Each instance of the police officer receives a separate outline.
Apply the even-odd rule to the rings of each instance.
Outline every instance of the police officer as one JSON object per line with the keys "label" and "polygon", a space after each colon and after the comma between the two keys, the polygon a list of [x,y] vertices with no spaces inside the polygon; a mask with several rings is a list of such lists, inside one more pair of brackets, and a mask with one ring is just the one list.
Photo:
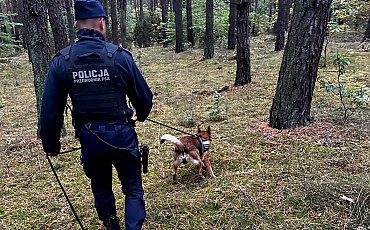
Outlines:
{"label": "police officer", "polygon": [[72,117],[77,136],[81,144],[81,160],[85,174],[91,181],[91,185],[98,217],[108,229],[120,229],[119,220],[116,214],[115,198],[112,189],[112,165],[115,167],[125,195],[125,223],[126,229],[141,229],[146,214],[143,196],[144,192],[142,187],[140,154],[138,148],[136,133],[134,128],[133,111],[127,106],[126,95],[136,111],[137,120],[143,122],[148,116],[152,107],[152,93],[129,52],[117,46],[105,41],[106,26],[105,21],[106,14],[99,0],[76,0],[75,5],[75,15],[78,39],[76,43],[61,50],[52,60],[45,83],[40,120],[41,127],[40,132],[44,151],[50,156],[57,155],[60,151],[60,132],[63,122],[63,112],[69,94],[73,107]]}

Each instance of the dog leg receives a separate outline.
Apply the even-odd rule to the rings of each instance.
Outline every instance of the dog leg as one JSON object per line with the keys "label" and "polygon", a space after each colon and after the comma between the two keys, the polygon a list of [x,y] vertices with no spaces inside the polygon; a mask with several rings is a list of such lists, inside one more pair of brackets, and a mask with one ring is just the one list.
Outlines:
{"label": "dog leg", "polygon": [[200,178],[205,178],[202,173],[203,168],[201,162],[200,160],[197,166],[198,168],[198,174]]}
{"label": "dog leg", "polygon": [[200,178],[204,178],[204,177],[202,173],[203,165],[201,158],[200,159],[198,150],[194,151],[191,151],[190,154],[192,157],[192,161],[193,165],[195,165],[196,166],[198,170],[198,174]]}
{"label": "dog leg", "polygon": [[176,172],[177,170],[177,165],[176,167],[174,163],[173,168],[174,172],[173,177],[173,181],[175,182],[177,178]]}
{"label": "dog leg", "polygon": [[206,154],[204,157],[204,163],[206,170],[209,174],[210,176],[215,177],[216,177],[211,166],[211,163],[209,159],[209,154]]}
{"label": "dog leg", "polygon": [[182,162],[178,159],[176,159],[173,164],[173,168],[174,172],[173,177],[173,181],[175,182],[177,178],[177,169],[181,163]]}

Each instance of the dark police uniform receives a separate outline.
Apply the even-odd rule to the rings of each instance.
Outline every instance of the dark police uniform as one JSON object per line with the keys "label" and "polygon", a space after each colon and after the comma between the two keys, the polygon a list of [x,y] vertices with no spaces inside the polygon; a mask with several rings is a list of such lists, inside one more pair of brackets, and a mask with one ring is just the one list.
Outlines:
{"label": "dark police uniform", "polygon": [[90,29],[80,29],[77,34],[79,39],[74,45],[67,47],[59,52],[52,61],[45,84],[40,120],[41,128],[40,132],[44,151],[48,153],[56,153],[60,151],[60,132],[63,122],[63,112],[69,94],[73,107],[72,115],[77,136],[81,144],[81,159],[85,173],[91,180],[91,186],[95,201],[95,206],[100,220],[105,223],[116,216],[115,199],[112,190],[112,164],[116,169],[122,185],[122,190],[125,195],[125,221],[126,229],[140,229],[146,216],[141,175],[141,165],[134,123],[132,119],[133,111],[127,106],[126,95],[135,109],[138,121],[144,121],[150,113],[152,106],[152,93],[129,52],[115,45],[105,42],[104,36],[100,32]]}

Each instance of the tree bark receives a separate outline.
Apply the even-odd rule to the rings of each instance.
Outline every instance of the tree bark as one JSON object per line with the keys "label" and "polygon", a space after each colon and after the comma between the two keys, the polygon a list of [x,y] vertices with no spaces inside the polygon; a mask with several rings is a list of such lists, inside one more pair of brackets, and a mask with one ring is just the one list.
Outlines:
{"label": "tree bark", "polygon": [[74,17],[72,9],[72,1],[70,0],[65,0],[65,4],[67,17],[67,21],[68,33],[69,43],[71,43],[71,44],[75,42],[76,37],[74,23]]}
{"label": "tree bark", "polygon": [[176,33],[176,37],[175,52],[178,53],[182,52],[184,51],[183,42],[183,32],[182,13],[182,0],[173,0],[173,4],[175,15]]}
{"label": "tree bark", "polygon": [[273,0],[269,0],[269,14],[268,12],[269,20],[269,27],[267,29],[268,33],[273,33],[274,31],[273,15],[274,14],[275,6],[275,1]]}
{"label": "tree bark", "polygon": [[49,19],[53,36],[54,46],[54,53],[58,52],[60,50],[69,44],[68,43],[66,28],[63,19],[63,5],[61,0],[47,0],[46,2],[48,7]]}
{"label": "tree bark", "polygon": [[228,49],[230,50],[234,50],[236,45],[236,16],[237,18],[236,11],[236,4],[235,4],[231,2],[230,4],[229,15],[229,19],[228,36]]}
{"label": "tree bark", "polygon": [[119,0],[120,16],[120,24],[121,40],[122,46],[127,49],[128,48],[127,33],[127,0]]}
{"label": "tree bark", "polygon": [[369,17],[368,21],[364,37],[362,41],[363,42],[367,40],[368,41],[370,41],[370,19]]}
{"label": "tree bark", "polygon": [[106,20],[106,40],[108,41],[112,41],[112,35],[110,23],[111,25],[111,23],[109,19],[110,18],[109,15],[109,4],[108,0],[101,0],[102,4],[107,15]]}
{"label": "tree bark", "polygon": [[206,0],[206,28],[204,40],[204,57],[205,59],[209,59],[213,58],[214,54],[214,36],[213,29],[214,17],[213,8],[214,4],[213,0]]}
{"label": "tree bark", "polygon": [[275,32],[276,36],[275,45],[275,51],[280,51],[284,49],[285,39],[285,32],[287,31],[288,27],[289,20],[290,6],[290,0],[279,0],[278,5],[279,9],[278,10],[278,15],[276,23]]}
{"label": "tree bark", "polygon": [[328,21],[331,13],[330,7],[332,0],[295,0],[293,17],[290,29],[281,67],[275,95],[270,112],[270,118],[269,125],[274,128],[282,129],[291,128],[307,125],[312,122],[310,115],[311,103],[316,80],[319,62],[323,46],[324,39]]}
{"label": "tree bark", "polygon": [[[252,25],[251,28],[251,34],[254,36],[258,36],[260,31],[260,30],[259,26],[260,28],[259,22],[255,20]],[[260,12],[256,12],[258,11],[258,0],[253,0],[254,6],[253,8],[251,3],[251,12],[257,13],[256,14],[256,15]]]}
{"label": "tree bark", "polygon": [[18,26],[19,33],[22,41],[23,48],[26,49],[27,49],[27,43],[26,38],[27,40],[26,33],[26,29],[24,25],[24,13],[23,0],[16,0],[16,5],[17,5],[16,9],[16,13],[18,14],[16,18],[17,18],[16,21],[23,24],[21,25],[23,26]]}
{"label": "tree bark", "polygon": [[140,24],[144,21],[144,17],[143,4],[143,0],[139,0],[139,24]]}
{"label": "tree bark", "polygon": [[187,38],[188,42],[192,44],[193,47],[194,45],[194,34],[193,25],[192,8],[192,0],[186,0],[186,4],[187,22]]}
{"label": "tree bark", "polygon": [[161,0],[162,18],[162,27],[163,43],[163,47],[165,48],[169,46],[168,37],[167,37],[168,19],[168,14],[169,0]]}
{"label": "tree bark", "polygon": [[117,0],[109,0],[110,6],[111,25],[112,37],[112,43],[118,45],[119,45],[118,25],[117,8]]}
{"label": "tree bark", "polygon": [[250,54],[249,30],[249,20],[250,4],[250,0],[241,0],[239,4],[237,4],[237,20],[236,24],[237,30],[237,66],[236,77],[234,85],[238,86],[247,84],[251,82],[251,77]]}
{"label": "tree bark", "polygon": [[28,53],[30,61],[31,61],[34,75],[34,84],[36,97],[37,113],[39,118],[42,99],[44,82],[45,82],[48,67],[51,60],[51,54],[47,22],[46,1],[44,0],[28,0],[23,2],[24,15],[23,16],[24,26],[26,30]]}

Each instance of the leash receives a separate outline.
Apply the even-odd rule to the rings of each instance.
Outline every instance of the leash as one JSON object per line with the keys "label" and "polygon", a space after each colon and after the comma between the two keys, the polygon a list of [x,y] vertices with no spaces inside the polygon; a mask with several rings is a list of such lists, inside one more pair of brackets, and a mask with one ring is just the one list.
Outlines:
{"label": "leash", "polygon": [[182,133],[185,134],[192,136],[194,136],[194,134],[191,134],[182,130],[180,130],[178,129],[165,124],[151,119],[149,118],[145,119],[149,121],[163,126],[177,131]]}
{"label": "leash", "polygon": [[[85,229],[82,224],[82,223],[77,214],[66,192],[62,184],[51,161],[49,156],[46,154],[47,159],[49,164],[56,179],[67,201],[78,223],[81,229],[81,230],[85,230]],[[81,148],[76,148],[74,149],[72,149],[61,153],[66,153],[74,151]]]}
{"label": "leash", "polygon": [[80,147],[75,147],[77,148],[72,148],[69,150],[63,151],[57,154],[59,155],[68,153],[79,150],[82,148]]}

